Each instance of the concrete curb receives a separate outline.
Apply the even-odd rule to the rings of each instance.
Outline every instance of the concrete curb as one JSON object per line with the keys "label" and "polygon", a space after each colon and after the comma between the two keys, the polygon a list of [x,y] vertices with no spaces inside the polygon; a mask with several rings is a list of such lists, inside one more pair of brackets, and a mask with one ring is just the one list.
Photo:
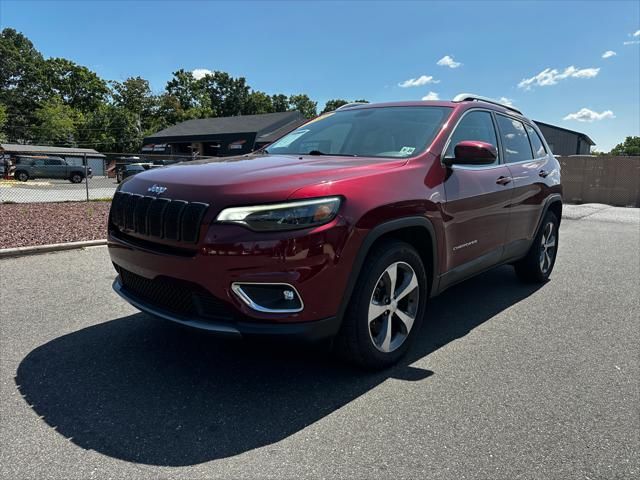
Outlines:
{"label": "concrete curb", "polygon": [[67,250],[106,245],[108,241],[105,239],[98,240],[94,240],[73,242],[54,244],[31,246],[0,249],[0,259],[47,253]]}

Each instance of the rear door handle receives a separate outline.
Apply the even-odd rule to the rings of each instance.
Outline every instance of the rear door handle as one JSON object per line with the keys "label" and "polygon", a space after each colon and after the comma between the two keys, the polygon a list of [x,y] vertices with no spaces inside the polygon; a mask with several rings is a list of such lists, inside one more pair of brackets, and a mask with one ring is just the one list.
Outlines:
{"label": "rear door handle", "polygon": [[502,185],[506,185],[512,181],[512,178],[510,177],[500,176],[496,181],[497,184]]}
{"label": "rear door handle", "polygon": [[548,172],[544,170],[540,170],[539,175],[540,177],[545,178],[549,175],[549,172]]}

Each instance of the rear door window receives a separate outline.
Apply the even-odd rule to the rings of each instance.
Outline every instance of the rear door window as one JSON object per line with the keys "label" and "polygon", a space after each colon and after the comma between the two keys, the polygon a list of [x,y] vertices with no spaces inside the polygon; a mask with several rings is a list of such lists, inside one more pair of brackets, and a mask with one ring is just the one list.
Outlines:
{"label": "rear door window", "polygon": [[512,163],[534,159],[528,136],[523,123],[515,119],[498,114],[496,116],[500,130],[506,163]]}
{"label": "rear door window", "polygon": [[533,150],[534,158],[539,158],[545,156],[547,152],[541,139],[537,132],[530,126],[526,124],[526,128],[531,144]]}

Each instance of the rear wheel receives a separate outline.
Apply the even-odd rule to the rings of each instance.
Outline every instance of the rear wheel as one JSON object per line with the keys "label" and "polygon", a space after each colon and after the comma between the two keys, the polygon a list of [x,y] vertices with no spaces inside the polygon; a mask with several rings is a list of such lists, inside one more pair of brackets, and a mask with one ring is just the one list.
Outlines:
{"label": "rear wheel", "polygon": [[558,220],[556,216],[553,212],[547,212],[541,225],[541,227],[526,257],[519,261],[514,265],[517,276],[523,281],[530,283],[543,282],[547,281],[552,271],[555,264],[559,238],[558,229]]}
{"label": "rear wheel", "polygon": [[18,180],[22,182],[26,182],[29,178],[29,176],[27,172],[25,171],[19,171],[14,174],[14,177]]}
{"label": "rear wheel", "polygon": [[395,363],[407,352],[421,324],[426,304],[427,280],[425,269],[420,256],[411,245],[398,241],[389,241],[381,244],[371,252],[358,280],[340,332],[335,343],[338,353],[348,360],[366,368],[378,369],[387,367]]}

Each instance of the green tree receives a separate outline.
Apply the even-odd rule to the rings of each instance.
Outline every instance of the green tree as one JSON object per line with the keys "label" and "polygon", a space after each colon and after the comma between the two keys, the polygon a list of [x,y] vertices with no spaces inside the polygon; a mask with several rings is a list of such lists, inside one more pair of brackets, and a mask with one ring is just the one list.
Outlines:
{"label": "green tree", "polygon": [[4,131],[4,127],[7,121],[7,110],[5,106],[1,104],[0,105],[0,142],[4,142],[6,137]]}
{"label": "green tree", "polygon": [[104,102],[109,91],[107,83],[86,67],[78,65],[71,61],[61,58],[53,58],[45,60],[44,71],[47,81],[47,97],[56,96],[62,99],[65,104],[81,112],[88,112],[96,108]]}
{"label": "green tree", "polygon": [[321,113],[325,113],[336,110],[338,108],[349,103],[370,103],[366,100],[362,99],[351,102],[347,100],[341,99],[333,99],[326,102],[325,107]]}
{"label": "green tree", "polygon": [[179,111],[186,112],[192,110],[196,110],[202,107],[202,92],[201,83],[193,77],[193,73],[181,69],[173,73],[173,78],[169,80],[165,88],[166,94],[171,96],[176,103],[175,106]]}
{"label": "green tree", "polygon": [[349,103],[347,100],[341,99],[334,99],[327,101],[324,108],[321,113],[325,113],[336,110],[338,108]]}
{"label": "green tree", "polygon": [[612,155],[640,156],[640,136],[628,136],[623,143],[618,144],[613,148],[609,154]]}
{"label": "green tree", "polygon": [[289,104],[289,100],[287,96],[282,94],[276,94],[271,96],[272,103],[274,112],[284,112],[288,110]]}
{"label": "green tree", "polygon": [[0,34],[0,103],[5,105],[7,118],[5,128],[6,137],[11,141],[28,141],[32,135],[33,115],[39,103],[45,96],[43,67],[44,59],[28,38],[11,28],[4,28]]}
{"label": "green tree", "polygon": [[81,113],[64,103],[60,97],[54,97],[44,102],[35,112],[34,117],[36,121],[36,125],[34,129],[34,138],[38,143],[54,145],[76,145],[77,139],[76,130],[83,122],[83,118]]}
{"label": "green tree", "polygon": [[158,109],[158,101],[157,97],[153,95],[148,81],[140,77],[131,77],[122,82],[111,81],[112,91],[112,96],[114,105],[124,109],[134,117],[137,130],[142,133],[154,133],[158,124],[156,113]]}
{"label": "green tree", "polygon": [[111,83],[113,100],[115,105],[120,106],[128,110],[141,116],[150,114],[155,102],[155,100],[148,81],[140,77],[131,77],[122,82],[112,81]]}
{"label": "green tree", "polygon": [[249,98],[250,88],[244,77],[235,78],[224,72],[216,71],[206,75],[198,81],[200,83],[201,89],[208,101],[208,106],[213,116],[218,117],[241,115]]}
{"label": "green tree", "polygon": [[317,102],[312,101],[306,94],[299,94],[297,95],[293,95],[289,97],[289,105],[291,110],[296,110],[303,114],[304,118],[314,118],[317,114]]}
{"label": "green tree", "polygon": [[243,114],[259,114],[270,113],[274,112],[272,100],[270,96],[263,92],[257,91],[250,92],[243,108]]}

